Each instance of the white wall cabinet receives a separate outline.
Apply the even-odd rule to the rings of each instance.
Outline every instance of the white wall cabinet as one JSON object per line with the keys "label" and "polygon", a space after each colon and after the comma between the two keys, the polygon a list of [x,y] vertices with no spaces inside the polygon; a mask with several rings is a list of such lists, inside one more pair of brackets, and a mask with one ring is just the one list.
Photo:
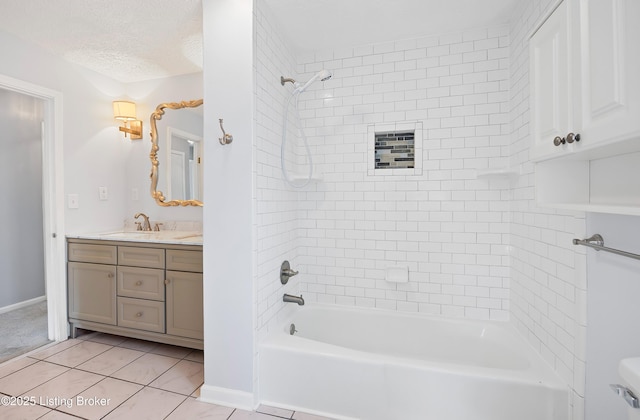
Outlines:
{"label": "white wall cabinet", "polygon": [[530,102],[532,145],[531,152],[531,159],[535,161],[557,156],[567,152],[568,143],[554,142],[556,138],[566,138],[573,128],[574,122],[573,107],[574,103],[571,99],[577,92],[572,84],[575,61],[570,56],[575,50],[575,25],[572,25],[571,0],[564,0],[553,13],[530,39],[530,87],[531,91]]}
{"label": "white wall cabinet", "polygon": [[68,290],[69,320],[73,337],[78,328],[138,338],[199,349],[203,349],[203,303],[202,246],[177,245],[74,239],[69,239],[68,250]]}
{"label": "white wall cabinet", "polygon": [[530,98],[532,143],[530,157],[536,163],[536,196],[539,206],[597,212],[640,215],[640,84],[640,49],[636,46],[640,37],[640,3],[636,0],[562,0],[530,39]]}
{"label": "white wall cabinet", "polygon": [[581,0],[580,5],[581,19],[581,76],[583,96],[581,111],[581,131],[584,139],[589,141],[593,146],[605,147],[609,144],[636,139],[640,136],[640,47],[640,31],[638,27],[640,16],[640,3],[636,0]]}

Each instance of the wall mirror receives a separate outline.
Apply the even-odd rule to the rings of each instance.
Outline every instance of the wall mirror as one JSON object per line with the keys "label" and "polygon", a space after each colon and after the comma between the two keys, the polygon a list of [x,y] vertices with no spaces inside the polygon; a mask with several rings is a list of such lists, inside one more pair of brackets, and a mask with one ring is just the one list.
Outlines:
{"label": "wall mirror", "polygon": [[151,195],[159,206],[202,206],[203,174],[203,126],[202,99],[172,103],[163,103],[157,106],[150,118],[152,149],[150,153],[151,165]]}

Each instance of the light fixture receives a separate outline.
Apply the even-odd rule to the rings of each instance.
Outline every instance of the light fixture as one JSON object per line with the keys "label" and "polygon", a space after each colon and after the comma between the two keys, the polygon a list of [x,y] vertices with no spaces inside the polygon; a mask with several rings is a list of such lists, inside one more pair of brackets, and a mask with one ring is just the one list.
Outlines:
{"label": "light fixture", "polygon": [[126,101],[113,101],[113,111],[115,119],[123,122],[123,125],[119,129],[120,131],[125,133],[125,138],[127,137],[127,133],[130,134],[132,140],[142,139],[142,121],[136,119],[136,105],[134,102]]}

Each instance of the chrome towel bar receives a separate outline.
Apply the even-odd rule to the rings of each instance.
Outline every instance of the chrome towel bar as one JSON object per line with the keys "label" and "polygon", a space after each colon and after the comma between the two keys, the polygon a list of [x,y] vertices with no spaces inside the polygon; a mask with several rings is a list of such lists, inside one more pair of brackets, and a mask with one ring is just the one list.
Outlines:
{"label": "chrome towel bar", "polygon": [[581,245],[593,248],[600,252],[600,250],[631,258],[640,260],[640,255],[632,253],[611,248],[604,246],[604,240],[602,236],[598,234],[594,234],[594,235],[586,239],[581,240],[579,239],[573,239],[573,245]]}

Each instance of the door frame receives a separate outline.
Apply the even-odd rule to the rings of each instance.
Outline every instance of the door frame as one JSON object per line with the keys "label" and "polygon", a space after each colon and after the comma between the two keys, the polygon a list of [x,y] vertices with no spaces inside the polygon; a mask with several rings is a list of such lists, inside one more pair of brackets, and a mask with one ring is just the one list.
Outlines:
{"label": "door frame", "polygon": [[44,118],[42,134],[42,156],[43,182],[42,187],[43,209],[43,229],[45,276],[45,286],[47,301],[48,325],[48,339],[58,341],[65,340],[68,336],[66,284],[66,263],[64,217],[64,184],[63,155],[63,96],[61,92],[0,74],[0,88],[20,93],[29,96],[41,99],[44,105]]}

